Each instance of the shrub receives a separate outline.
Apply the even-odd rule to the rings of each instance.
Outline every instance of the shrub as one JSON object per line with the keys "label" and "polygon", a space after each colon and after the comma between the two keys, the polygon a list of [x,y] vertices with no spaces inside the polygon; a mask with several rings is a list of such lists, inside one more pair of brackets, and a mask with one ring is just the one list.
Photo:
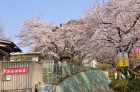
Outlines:
{"label": "shrub", "polygon": [[114,81],[113,79],[109,85],[109,87],[115,91],[122,92],[129,92],[127,91],[128,89],[128,85],[129,81],[125,79],[114,79]]}
{"label": "shrub", "polygon": [[109,68],[113,68],[113,66],[109,64],[102,64],[98,66],[97,65],[98,69],[105,71],[109,69]]}
{"label": "shrub", "polygon": [[136,79],[135,79],[131,81],[124,79],[116,79],[112,80],[110,84],[109,83],[109,87],[115,91],[120,92],[140,92],[140,78]]}
{"label": "shrub", "polygon": [[129,87],[128,92],[140,92],[140,77],[139,79],[135,79],[129,82],[128,87],[128,89]]}

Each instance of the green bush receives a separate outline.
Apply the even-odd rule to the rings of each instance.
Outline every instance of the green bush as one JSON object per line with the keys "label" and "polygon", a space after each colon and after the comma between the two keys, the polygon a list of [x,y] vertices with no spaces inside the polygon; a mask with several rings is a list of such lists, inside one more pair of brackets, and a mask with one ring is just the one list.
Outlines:
{"label": "green bush", "polygon": [[131,81],[124,79],[116,79],[112,80],[110,84],[109,83],[109,87],[115,91],[120,92],[140,92],[140,77],[139,79],[135,79]]}
{"label": "green bush", "polygon": [[111,68],[113,68],[113,66],[109,64],[102,64],[98,66],[97,65],[98,69],[105,71]]}
{"label": "green bush", "polygon": [[128,85],[128,89],[129,87],[128,92],[140,92],[140,79],[135,79],[131,81],[130,81]]}
{"label": "green bush", "polygon": [[114,81],[113,79],[109,85],[109,87],[115,91],[120,92],[129,92],[127,91],[128,89],[128,85],[129,81],[124,79],[114,79]]}

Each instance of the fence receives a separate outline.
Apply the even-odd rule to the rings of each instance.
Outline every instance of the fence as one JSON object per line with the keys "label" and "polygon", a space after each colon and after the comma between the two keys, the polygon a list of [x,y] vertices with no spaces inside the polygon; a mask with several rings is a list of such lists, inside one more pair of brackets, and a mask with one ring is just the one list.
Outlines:
{"label": "fence", "polygon": [[46,84],[57,84],[64,80],[66,78],[80,72],[87,71],[92,69],[94,68],[87,67],[80,63],[68,63],[64,62],[62,63],[48,64],[44,64],[43,67],[43,82]]}

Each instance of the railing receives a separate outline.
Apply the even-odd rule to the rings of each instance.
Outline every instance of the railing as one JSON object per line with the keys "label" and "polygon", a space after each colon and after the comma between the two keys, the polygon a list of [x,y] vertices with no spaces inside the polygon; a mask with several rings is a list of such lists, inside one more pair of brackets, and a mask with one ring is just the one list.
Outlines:
{"label": "railing", "polygon": [[68,77],[69,77],[77,73],[90,70],[94,68],[87,67],[80,63],[68,63],[64,62],[66,63],[59,63],[51,64],[47,64],[47,63],[43,65],[43,82],[46,84],[57,84],[61,82]]}

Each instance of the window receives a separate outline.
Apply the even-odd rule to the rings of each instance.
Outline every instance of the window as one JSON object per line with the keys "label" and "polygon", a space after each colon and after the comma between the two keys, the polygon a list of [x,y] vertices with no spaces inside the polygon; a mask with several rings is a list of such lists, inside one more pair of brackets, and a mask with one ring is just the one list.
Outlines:
{"label": "window", "polygon": [[32,60],[32,57],[27,57],[27,60]]}

